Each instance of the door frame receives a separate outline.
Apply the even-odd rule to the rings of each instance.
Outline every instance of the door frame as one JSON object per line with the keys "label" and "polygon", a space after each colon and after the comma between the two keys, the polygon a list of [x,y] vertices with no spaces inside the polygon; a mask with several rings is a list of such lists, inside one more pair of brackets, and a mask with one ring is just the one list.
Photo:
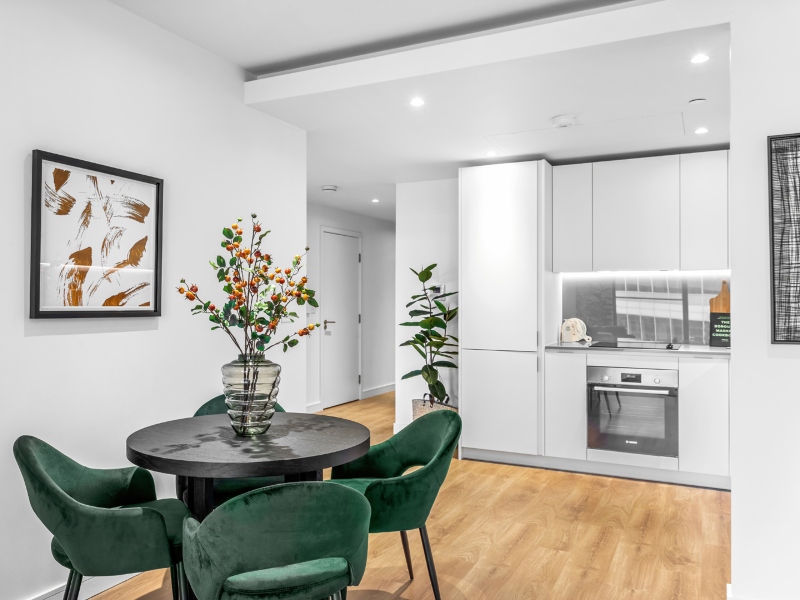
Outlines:
{"label": "door frame", "polygon": [[[323,259],[325,234],[331,234],[358,239],[358,248],[359,256],[362,257],[362,233],[329,226],[320,225],[320,253],[319,276],[320,286],[324,285],[324,257]],[[324,360],[324,329],[322,331],[319,353],[319,396],[322,410],[326,409],[323,396],[324,384],[323,378],[324,374],[323,366]],[[359,321],[357,343],[359,372],[360,380],[358,386],[358,401],[362,400],[363,393],[362,352],[362,323]],[[358,307],[359,315],[362,315],[362,260],[358,262]],[[319,322],[324,323],[325,303],[320,303]],[[322,287],[323,297],[325,292],[324,287]]]}

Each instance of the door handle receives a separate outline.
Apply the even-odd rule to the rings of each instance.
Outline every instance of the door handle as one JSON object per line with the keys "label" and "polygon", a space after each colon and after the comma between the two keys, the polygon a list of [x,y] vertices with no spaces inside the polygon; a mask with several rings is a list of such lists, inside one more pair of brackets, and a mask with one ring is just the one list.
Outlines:
{"label": "door handle", "polygon": [[335,321],[324,320],[324,330],[327,330],[328,328],[328,324],[331,323],[335,323]]}

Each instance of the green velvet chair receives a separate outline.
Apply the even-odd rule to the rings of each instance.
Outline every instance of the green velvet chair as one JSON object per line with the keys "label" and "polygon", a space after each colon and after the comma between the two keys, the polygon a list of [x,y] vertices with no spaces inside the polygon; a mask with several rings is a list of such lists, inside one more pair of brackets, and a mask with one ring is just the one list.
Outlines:
{"label": "green velvet chair", "polygon": [[360,582],[366,567],[370,506],[363,496],[343,486],[312,482],[299,482],[259,489],[236,497],[217,508],[201,524],[191,517],[184,522],[184,558],[187,577],[198,600],[316,600],[330,597],[341,598],[341,591]]}
{"label": "green velvet chair", "polygon": [[92,469],[79,464],[44,442],[32,436],[22,436],[14,443],[13,452],[23,477],[31,505],[38,518],[53,535],[51,549],[54,559],[70,571],[64,596],[64,600],[77,600],[83,576],[120,575],[170,567],[174,600],[184,595],[185,588],[182,564],[182,543],[183,521],[189,512],[184,504],[175,499],[157,500],[152,475],[142,468]]}
{"label": "green velvet chair", "polygon": [[[333,468],[331,480],[362,493],[369,501],[372,509],[370,533],[400,531],[409,574],[414,579],[407,536],[407,530],[419,529],[435,599],[440,599],[438,582],[426,527],[426,522],[439,490],[445,479],[461,432],[461,420],[457,412],[442,410],[430,413],[414,421],[387,441],[371,447],[367,454],[347,464]],[[423,467],[411,473],[404,474],[410,467]]]}
{"label": "green velvet chair", "polygon": [[[215,479],[214,484],[214,505],[218,506],[230,499],[241,494],[260,488],[285,482],[285,478],[281,476],[274,476],[270,477],[229,479]],[[194,417],[209,415],[227,414],[228,407],[225,403],[225,395],[220,395],[203,404],[195,413]],[[188,486],[188,478],[181,476],[176,476],[176,493],[178,498],[183,500]],[[275,407],[276,412],[285,412],[279,403]]]}

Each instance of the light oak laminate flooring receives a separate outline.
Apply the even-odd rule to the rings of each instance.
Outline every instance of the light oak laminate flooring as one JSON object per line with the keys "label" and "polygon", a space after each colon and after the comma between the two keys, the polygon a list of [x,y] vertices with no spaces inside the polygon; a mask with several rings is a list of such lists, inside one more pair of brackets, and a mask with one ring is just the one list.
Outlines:
{"label": "light oak laminate flooring", "polygon": [[[427,522],[443,600],[545,599],[570,600],[724,600],[730,576],[730,494],[721,491],[453,459],[451,469]],[[409,581],[399,534],[371,534],[367,570],[360,587],[349,589],[348,600],[419,600],[433,598],[418,532],[409,532],[415,580]],[[394,419],[394,394],[390,393],[326,410],[324,414],[353,419],[371,428],[373,445],[391,436]],[[171,600],[168,571],[147,572],[95,597],[99,600]]]}

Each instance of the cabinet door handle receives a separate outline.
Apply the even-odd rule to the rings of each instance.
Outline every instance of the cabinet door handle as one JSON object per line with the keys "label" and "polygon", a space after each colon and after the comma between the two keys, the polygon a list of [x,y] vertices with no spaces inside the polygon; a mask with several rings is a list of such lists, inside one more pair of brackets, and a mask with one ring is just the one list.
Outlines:
{"label": "cabinet door handle", "polygon": [[334,321],[324,320],[324,329],[327,330],[328,328],[328,324],[330,323],[332,324],[337,322]]}

